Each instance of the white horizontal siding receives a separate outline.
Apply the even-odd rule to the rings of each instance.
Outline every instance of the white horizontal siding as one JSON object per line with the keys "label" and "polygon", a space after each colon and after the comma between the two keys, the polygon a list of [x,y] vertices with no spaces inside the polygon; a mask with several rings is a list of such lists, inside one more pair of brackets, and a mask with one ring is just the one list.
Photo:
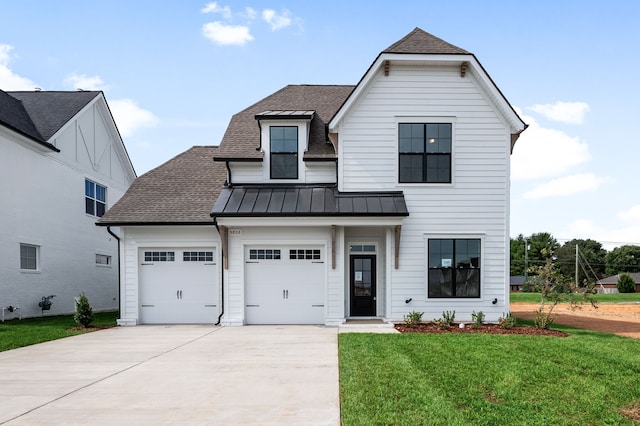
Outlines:
{"label": "white horizontal siding", "polygon": [[[441,316],[443,310],[456,310],[457,319],[469,320],[472,311],[482,310],[494,322],[508,307],[503,299],[508,257],[507,253],[508,171],[510,135],[503,118],[472,76],[461,77],[459,67],[428,68],[414,65],[401,65],[392,62],[389,76],[385,77],[381,72],[375,76],[339,125],[340,169],[340,187],[344,191],[403,190],[410,215],[403,222],[400,250],[400,268],[391,270],[391,296],[389,318],[401,321],[405,313],[415,310],[425,312],[425,320]],[[482,235],[484,239],[481,299],[454,300],[427,299],[425,236],[445,233]],[[454,135],[452,159],[453,182],[447,185],[398,184],[398,157],[397,126],[404,118],[414,121],[422,117],[441,117],[453,120]],[[413,298],[411,304],[404,303],[407,298]],[[500,300],[494,305],[490,302],[495,298]]]}

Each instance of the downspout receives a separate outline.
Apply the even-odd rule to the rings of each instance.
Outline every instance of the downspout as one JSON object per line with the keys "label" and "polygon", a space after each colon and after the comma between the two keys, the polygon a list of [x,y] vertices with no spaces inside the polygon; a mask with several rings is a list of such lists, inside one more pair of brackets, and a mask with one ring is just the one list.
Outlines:
{"label": "downspout", "polygon": [[107,226],[107,232],[111,235],[117,240],[118,244],[117,243],[118,248],[117,252],[118,260],[118,305],[119,309],[118,316],[121,317],[121,311],[122,313],[121,304],[122,303],[121,296],[121,271],[120,246],[120,240],[119,236],[114,233],[111,229],[111,226]]}
{"label": "downspout", "polygon": [[[224,265],[222,265],[221,282],[221,309],[220,314],[217,321],[214,325],[220,325],[221,319],[224,313]],[[216,218],[214,218],[214,225],[216,228],[218,232],[219,236],[221,235],[219,226],[217,222]],[[224,254],[223,249],[221,246],[221,256],[223,264],[224,262],[224,258],[225,252]]]}

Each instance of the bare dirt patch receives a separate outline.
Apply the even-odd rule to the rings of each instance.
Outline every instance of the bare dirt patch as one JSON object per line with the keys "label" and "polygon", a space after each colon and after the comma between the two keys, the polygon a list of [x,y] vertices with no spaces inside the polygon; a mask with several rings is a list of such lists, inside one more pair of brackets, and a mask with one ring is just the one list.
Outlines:
{"label": "bare dirt patch", "polygon": [[[576,327],[616,334],[627,337],[640,338],[640,303],[604,303],[598,305],[597,309],[589,305],[583,305],[573,310],[569,305],[559,305],[554,308],[552,315],[555,319],[555,323]],[[530,320],[534,319],[539,305],[532,303],[511,303],[510,308],[513,316]]]}

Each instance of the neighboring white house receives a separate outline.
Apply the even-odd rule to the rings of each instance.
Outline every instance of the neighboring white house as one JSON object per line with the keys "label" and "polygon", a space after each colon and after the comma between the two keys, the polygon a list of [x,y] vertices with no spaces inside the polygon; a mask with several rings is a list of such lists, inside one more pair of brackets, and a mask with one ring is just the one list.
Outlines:
{"label": "neighboring white house", "polygon": [[338,325],[353,318],[399,321],[410,311],[424,312],[424,319],[439,318],[444,310],[455,310],[458,320],[469,320],[473,311],[483,311],[490,322],[509,312],[509,198],[510,153],[517,138],[526,126],[473,55],[417,28],[381,53],[356,86],[290,85],[234,115],[219,147],[195,147],[138,179],[124,197],[100,220],[101,225],[122,226],[122,295],[120,324],[202,322],[228,325],[290,323]]}
{"label": "neighboring white house", "polygon": [[[123,195],[135,178],[135,173],[102,92],[94,91],[60,92],[56,91],[6,92],[0,90],[0,219],[0,307],[4,311],[5,318],[24,317],[75,312],[74,298],[84,292],[95,311],[117,309],[119,292],[118,241],[106,228],[96,226],[96,220]],[[50,310],[43,311],[39,305],[43,298],[52,295]]]}

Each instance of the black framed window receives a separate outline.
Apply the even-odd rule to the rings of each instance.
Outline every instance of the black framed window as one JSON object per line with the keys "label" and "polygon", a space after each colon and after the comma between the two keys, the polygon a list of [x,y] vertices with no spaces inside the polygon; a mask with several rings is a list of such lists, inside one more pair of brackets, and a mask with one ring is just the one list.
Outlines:
{"label": "black framed window", "polygon": [[452,123],[400,123],[399,128],[399,183],[451,183]]}
{"label": "black framed window", "polygon": [[481,270],[481,239],[453,239],[428,239],[428,298],[480,298]]}
{"label": "black framed window", "polygon": [[86,179],[85,180],[85,213],[98,217],[102,217],[106,210],[106,187]]}
{"label": "black framed window", "polygon": [[270,129],[270,175],[271,179],[298,179],[298,127],[294,126],[272,126]]}

